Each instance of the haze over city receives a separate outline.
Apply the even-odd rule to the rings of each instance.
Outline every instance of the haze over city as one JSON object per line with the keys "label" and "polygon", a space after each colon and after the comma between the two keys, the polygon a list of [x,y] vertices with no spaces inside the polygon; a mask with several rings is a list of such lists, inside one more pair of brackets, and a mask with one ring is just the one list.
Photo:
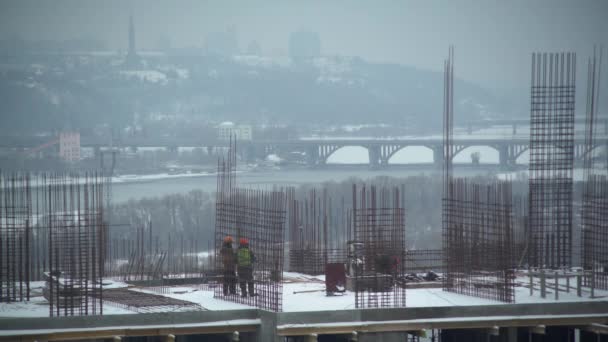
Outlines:
{"label": "haze over city", "polygon": [[321,1],[292,2],[265,0],[244,3],[239,1],[102,1],[3,1],[0,25],[3,39],[15,36],[30,40],[62,40],[88,38],[101,40],[108,49],[125,51],[128,47],[125,32],[129,13],[136,17],[138,47],[145,50],[168,48],[202,47],[208,34],[234,27],[238,36],[238,44],[242,52],[251,41],[258,41],[265,56],[288,56],[287,42],[290,33],[301,29],[317,32],[322,39],[322,55],[358,56],[370,61],[403,64],[431,70],[439,71],[445,46],[452,44],[458,48],[458,76],[491,88],[524,88],[529,80],[530,51],[556,51],[566,49],[587,55],[592,44],[607,44],[608,23],[605,19],[608,12],[608,4],[603,0],[564,1],[472,1],[454,2],[432,1],[383,1],[377,2]]}
{"label": "haze over city", "polygon": [[578,342],[605,341],[608,333],[608,82],[606,63],[608,2],[603,0],[426,1],[132,0],[0,1],[0,341],[149,341],[368,342],[537,341]]}

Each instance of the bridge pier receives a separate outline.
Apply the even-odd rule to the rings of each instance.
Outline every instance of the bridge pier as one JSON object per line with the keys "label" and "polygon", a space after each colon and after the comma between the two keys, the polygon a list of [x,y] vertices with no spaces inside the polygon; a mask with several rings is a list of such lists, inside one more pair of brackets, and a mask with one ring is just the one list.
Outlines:
{"label": "bridge pier", "polygon": [[381,163],[382,163],[381,158],[381,151],[380,146],[368,146],[368,154],[370,166],[373,170],[379,168]]}
{"label": "bridge pier", "polygon": [[313,146],[309,146],[306,151],[306,153],[307,165],[310,167],[314,167],[320,163],[319,158],[319,150],[318,146],[314,145]]}
{"label": "bridge pier", "polygon": [[501,167],[505,167],[509,165],[510,163],[508,150],[508,146],[503,145],[498,148],[499,156],[499,163]]}
{"label": "bridge pier", "polygon": [[432,146],[433,156],[433,162],[437,167],[441,167],[442,166],[444,161],[443,150],[443,146],[434,146],[433,148]]}

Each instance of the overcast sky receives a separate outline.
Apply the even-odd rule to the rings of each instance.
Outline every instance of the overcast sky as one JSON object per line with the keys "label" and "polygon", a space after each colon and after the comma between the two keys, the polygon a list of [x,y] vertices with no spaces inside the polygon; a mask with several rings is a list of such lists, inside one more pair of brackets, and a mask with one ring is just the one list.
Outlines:
{"label": "overcast sky", "polygon": [[128,14],[134,13],[138,48],[154,50],[162,36],[169,37],[173,47],[202,46],[207,32],[220,31],[234,25],[242,50],[253,40],[258,41],[265,55],[286,56],[289,33],[303,28],[320,33],[323,54],[357,56],[371,61],[396,63],[440,71],[449,44],[454,44],[456,51],[455,73],[459,77],[494,88],[529,86],[530,55],[532,51],[575,51],[579,53],[579,69],[595,43],[608,45],[608,0],[447,0],[441,1],[427,0],[413,1],[365,0],[340,1],[322,0],[215,0],[132,0],[55,0],[51,1],[5,0],[0,2],[0,39],[16,35],[26,39],[44,40],[77,38],[87,36],[103,39],[111,49],[127,49]]}

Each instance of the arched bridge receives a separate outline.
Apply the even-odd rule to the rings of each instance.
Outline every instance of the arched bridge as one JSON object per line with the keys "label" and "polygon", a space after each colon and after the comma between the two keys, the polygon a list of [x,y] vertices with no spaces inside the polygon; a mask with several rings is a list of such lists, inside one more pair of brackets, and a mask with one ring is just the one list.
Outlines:
{"label": "arched bridge", "polygon": [[[380,167],[388,165],[391,158],[398,152],[407,147],[425,147],[433,151],[433,163],[439,165],[443,163],[443,139],[328,139],[273,141],[261,141],[241,142],[239,149],[246,159],[252,160],[256,158],[263,158],[270,154],[284,154],[292,152],[304,152],[309,166],[321,166],[326,164],[329,157],[343,147],[364,147],[368,152],[370,167]],[[454,157],[467,148],[480,146],[489,147],[497,151],[499,158],[499,164],[506,167],[516,165],[517,159],[529,149],[529,140],[525,138],[504,139],[462,139],[454,140],[453,149]],[[575,139],[574,158],[575,163],[582,162],[585,153],[584,139]],[[601,146],[607,146],[608,138],[597,139],[591,151]]]}

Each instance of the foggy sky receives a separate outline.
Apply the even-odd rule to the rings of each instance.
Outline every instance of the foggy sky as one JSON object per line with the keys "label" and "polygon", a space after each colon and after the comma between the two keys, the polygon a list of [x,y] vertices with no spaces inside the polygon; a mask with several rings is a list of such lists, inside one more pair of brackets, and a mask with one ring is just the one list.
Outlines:
{"label": "foggy sky", "polygon": [[16,36],[32,40],[58,40],[90,37],[102,39],[111,49],[124,51],[127,46],[128,15],[134,13],[138,49],[156,49],[162,37],[169,37],[172,47],[201,47],[204,43],[206,34],[235,26],[242,50],[253,40],[258,41],[264,54],[272,56],[286,56],[289,33],[303,28],[320,33],[323,55],[359,56],[369,61],[398,63],[433,70],[441,70],[449,43],[456,47],[455,74],[459,77],[492,88],[528,87],[529,83],[530,55],[532,51],[575,51],[579,53],[579,70],[596,42],[608,47],[608,0],[519,0],[499,1],[493,0],[395,1],[383,0],[355,1],[305,0],[299,1],[277,0],[221,0],[213,1],[191,0],[108,0],[56,0],[50,1],[13,0],[0,2],[0,39]]}

